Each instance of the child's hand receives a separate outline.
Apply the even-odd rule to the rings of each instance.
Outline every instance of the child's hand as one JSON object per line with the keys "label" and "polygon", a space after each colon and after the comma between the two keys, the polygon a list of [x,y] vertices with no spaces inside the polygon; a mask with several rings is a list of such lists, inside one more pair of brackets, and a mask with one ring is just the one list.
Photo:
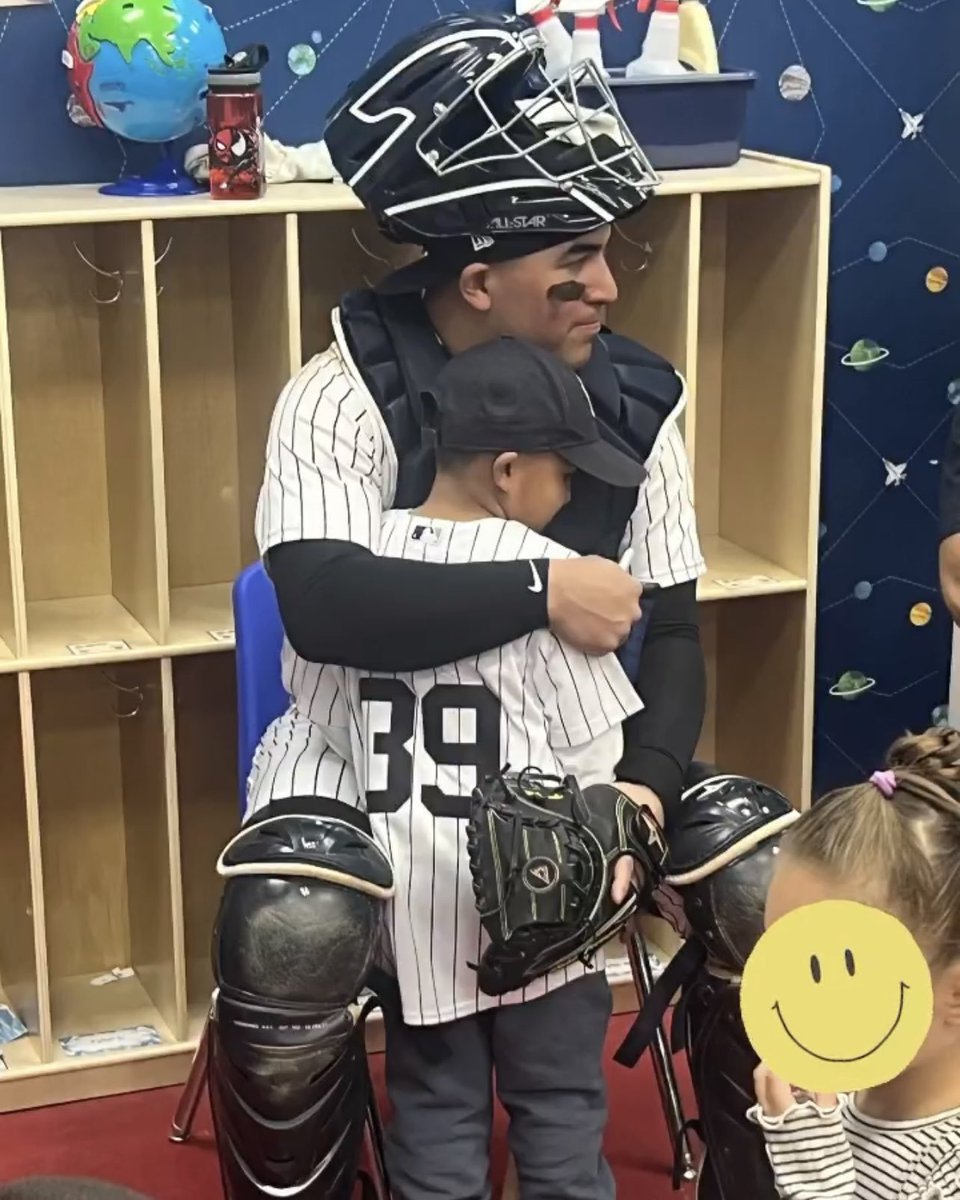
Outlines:
{"label": "child's hand", "polygon": [[611,889],[611,897],[614,903],[619,905],[627,898],[634,879],[634,859],[629,855],[623,855],[615,862],[613,881]]}
{"label": "child's hand", "polygon": [[766,1117],[782,1117],[794,1104],[810,1099],[820,1108],[828,1109],[836,1106],[838,1097],[834,1094],[802,1092],[793,1088],[762,1063],[754,1071],[754,1084],[757,1101]]}
{"label": "child's hand", "polygon": [[[615,786],[636,805],[647,807],[662,830],[664,823],[663,807],[659,798],[649,787],[617,779]],[[626,900],[635,876],[635,865],[632,856],[624,855],[615,863],[613,883],[611,889],[611,897],[614,903],[619,905]],[[641,870],[637,865],[637,888],[642,887],[643,882]]]}

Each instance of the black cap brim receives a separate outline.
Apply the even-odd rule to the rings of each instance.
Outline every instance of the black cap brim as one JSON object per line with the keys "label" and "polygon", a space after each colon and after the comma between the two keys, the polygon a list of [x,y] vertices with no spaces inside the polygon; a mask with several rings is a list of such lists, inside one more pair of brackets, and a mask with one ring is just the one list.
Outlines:
{"label": "black cap brim", "polygon": [[621,487],[638,487],[648,475],[644,465],[629,453],[602,439],[594,442],[567,448],[557,448],[556,453],[579,470],[612,486]]}

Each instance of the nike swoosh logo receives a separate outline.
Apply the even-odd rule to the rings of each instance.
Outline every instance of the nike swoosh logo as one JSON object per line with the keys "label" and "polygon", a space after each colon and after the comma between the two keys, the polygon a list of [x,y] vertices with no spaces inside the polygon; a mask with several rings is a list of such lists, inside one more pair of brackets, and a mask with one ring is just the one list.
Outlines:
{"label": "nike swoosh logo", "polygon": [[530,566],[533,579],[533,583],[527,587],[529,591],[536,593],[543,591],[543,584],[535,565],[532,561]]}

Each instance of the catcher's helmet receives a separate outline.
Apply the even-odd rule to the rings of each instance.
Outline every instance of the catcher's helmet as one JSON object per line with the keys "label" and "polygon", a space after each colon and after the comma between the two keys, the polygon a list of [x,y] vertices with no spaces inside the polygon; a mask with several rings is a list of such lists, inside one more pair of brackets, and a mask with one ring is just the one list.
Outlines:
{"label": "catcher's helmet", "polygon": [[393,47],[354,82],[329,115],[324,138],[335,168],[394,241],[420,243],[443,237],[471,235],[480,240],[508,233],[580,234],[638,210],[660,180],[623,121],[609,87],[592,61],[579,64],[552,84],[544,73],[544,45],[535,26],[511,15],[462,13],[438,19]]}

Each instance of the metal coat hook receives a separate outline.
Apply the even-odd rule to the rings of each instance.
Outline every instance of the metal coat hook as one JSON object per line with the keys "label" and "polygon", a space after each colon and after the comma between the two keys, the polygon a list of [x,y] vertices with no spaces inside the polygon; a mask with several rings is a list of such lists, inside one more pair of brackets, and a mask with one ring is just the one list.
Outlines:
{"label": "metal coat hook", "polygon": [[654,252],[654,246],[648,241],[638,241],[630,237],[614,222],[613,232],[630,245],[638,249],[644,256],[639,266],[631,266],[621,258],[619,264],[622,269],[630,273],[639,273],[647,269]]}
{"label": "metal coat hook", "polygon": [[88,292],[95,303],[102,306],[111,305],[119,301],[124,285],[124,279],[121,271],[107,271],[98,267],[87,258],[74,240],[73,242],[74,250],[83,263],[97,276],[112,279],[116,285],[116,292],[110,299],[101,299],[92,289]]}
{"label": "metal coat hook", "polygon": [[[173,241],[173,235],[169,235],[166,246],[154,262],[156,268],[165,260],[171,249]],[[165,285],[160,285],[157,289],[157,294],[158,298],[162,294]]]}
{"label": "metal coat hook", "polygon": [[[366,256],[374,261],[381,263],[387,266],[390,270],[394,269],[393,265],[390,260],[372,251],[363,241],[354,226],[351,226],[351,235],[356,244]],[[367,287],[373,289],[375,285],[365,273],[362,277]]]}
{"label": "metal coat hook", "polygon": [[362,251],[370,258],[391,267],[393,265],[389,259],[375,253],[366,246],[360,237],[355,227],[351,226],[351,234],[355,242]]}
{"label": "metal coat hook", "polygon": [[[144,701],[144,693],[141,685],[125,685],[118,682],[106,670],[100,670],[103,676],[119,694],[129,699],[128,707],[129,711],[123,711],[115,704],[112,709],[113,715],[119,719],[129,719],[137,716],[141,711]],[[135,697],[131,702],[130,697]],[[133,707],[129,707],[132,702]]]}

